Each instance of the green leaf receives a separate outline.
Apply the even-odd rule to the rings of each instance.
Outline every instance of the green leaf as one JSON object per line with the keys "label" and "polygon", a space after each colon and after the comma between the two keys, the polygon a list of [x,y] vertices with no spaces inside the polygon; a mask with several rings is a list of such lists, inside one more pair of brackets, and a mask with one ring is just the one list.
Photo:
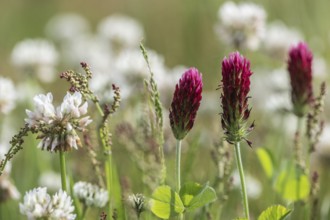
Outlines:
{"label": "green leaf", "polygon": [[274,171],[274,167],[273,160],[272,161],[271,153],[264,148],[257,148],[256,152],[259,160],[267,176],[267,177],[271,178],[273,175]]}
{"label": "green leaf", "polygon": [[279,205],[275,205],[275,206],[268,207],[265,211],[264,210],[258,218],[258,220],[282,220],[286,217],[287,217],[291,212],[292,211],[283,206]]}
{"label": "green leaf", "polygon": [[249,220],[246,218],[236,218],[233,220]]}
{"label": "green leaf", "polygon": [[191,211],[195,209],[199,208],[211,202],[215,201],[217,197],[214,189],[206,184],[203,186],[197,183],[186,183],[181,189],[179,194],[184,205],[187,209],[187,211]]}
{"label": "green leaf", "polygon": [[293,166],[292,165],[289,169],[285,170],[282,171],[277,178],[275,185],[275,187],[276,191],[280,193],[284,199],[288,200],[289,201],[295,201],[307,198],[309,195],[310,187],[310,183],[308,177],[300,171]]}
{"label": "green leaf", "polygon": [[164,185],[166,186],[161,186],[155,189],[150,200],[150,208],[153,213],[158,217],[164,219],[168,219],[173,216],[175,216],[183,212],[185,208],[178,194],[168,186]]}

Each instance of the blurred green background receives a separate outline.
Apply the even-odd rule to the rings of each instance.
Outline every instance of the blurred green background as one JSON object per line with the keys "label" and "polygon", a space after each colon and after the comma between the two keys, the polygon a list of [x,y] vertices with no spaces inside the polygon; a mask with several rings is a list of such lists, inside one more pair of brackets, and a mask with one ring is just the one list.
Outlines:
{"label": "blurred green background", "polygon": [[[188,66],[196,66],[204,75],[207,89],[215,89],[220,79],[220,60],[231,50],[218,40],[213,28],[217,20],[217,13],[220,6],[224,1],[172,0],[163,1],[145,0],[123,0],[119,1],[113,0],[100,0],[96,1],[78,0],[63,1],[59,0],[15,0],[7,1],[0,1],[0,59],[1,73],[10,75],[12,71],[8,60],[11,50],[15,43],[26,38],[44,37],[44,27],[51,17],[61,12],[75,12],[87,18],[94,26],[103,18],[114,13],[122,13],[133,17],[144,25],[146,36],[145,42],[147,46],[164,55],[166,63],[170,66],[181,64]],[[326,0],[280,0],[276,1],[268,0],[252,1],[264,7],[267,13],[267,21],[282,20],[287,26],[297,28],[302,32],[311,48],[326,58],[330,57],[329,47],[330,43],[329,23],[330,17],[328,10],[330,6],[330,2]],[[254,54],[247,54],[252,61],[252,66],[259,61],[260,57],[255,58]],[[263,65],[275,65],[270,60]]]}

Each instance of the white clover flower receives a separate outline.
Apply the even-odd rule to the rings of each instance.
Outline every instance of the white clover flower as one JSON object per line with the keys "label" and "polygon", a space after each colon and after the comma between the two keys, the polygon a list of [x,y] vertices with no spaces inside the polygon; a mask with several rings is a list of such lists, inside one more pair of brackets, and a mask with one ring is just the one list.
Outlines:
{"label": "white clover flower", "polygon": [[13,65],[21,71],[24,72],[36,74],[41,81],[46,82],[52,82],[55,77],[55,67],[58,62],[58,53],[53,44],[45,39],[26,39],[16,44],[12,52],[11,57],[11,61]]}
{"label": "white clover flower", "polygon": [[38,137],[42,140],[39,145],[40,148],[49,150],[50,151],[66,151],[72,148],[78,149],[78,146],[81,146],[80,139],[75,130],[83,131],[85,128],[91,121],[88,116],[80,118],[81,116],[87,113],[88,103],[82,103],[82,96],[78,91],[73,94],[67,93],[61,105],[56,108],[52,105],[53,98],[51,92],[46,95],[41,94],[34,97],[34,105],[35,109],[34,111],[26,110],[27,116],[29,116],[25,120],[29,127],[40,133]]}
{"label": "white clover flower", "polygon": [[70,196],[64,191],[60,189],[58,193],[57,193],[52,197],[50,205],[48,206],[48,210],[50,219],[55,220],[73,220],[77,217],[74,213],[73,215],[74,209],[73,202]]}
{"label": "white clover flower", "polygon": [[78,14],[72,13],[63,13],[65,14],[60,14],[56,15],[50,19],[46,26],[46,34],[51,38],[58,41],[74,41],[78,35],[79,36],[84,35],[89,32],[90,28],[90,26],[87,20],[82,16]]}
{"label": "white clover flower", "polygon": [[99,35],[109,40],[113,45],[113,47],[119,46],[121,48],[126,48],[130,47],[131,48],[138,47],[139,43],[144,37],[144,33],[143,28],[139,22],[132,18],[124,15],[115,14],[107,17],[102,20],[98,26],[98,31]]}
{"label": "white clover flower", "polygon": [[41,218],[49,219],[54,220],[74,220],[77,215],[73,214],[74,210],[71,197],[65,192],[61,190],[52,197],[47,193],[47,187],[42,188],[40,187],[27,192],[24,198],[24,203],[19,203],[21,214],[26,215],[29,220],[33,220]]}
{"label": "white clover flower", "polygon": [[16,187],[9,178],[9,176],[5,174],[2,174],[0,177],[0,203],[5,201],[8,199],[12,199],[16,200],[20,199],[20,194]]}
{"label": "white clover flower", "polygon": [[229,44],[237,48],[247,48],[251,50],[255,50],[258,49],[261,40],[264,36],[265,29],[266,13],[263,8],[255,4],[251,3],[246,3],[236,4],[231,1],[227,1],[229,2],[224,3],[219,10],[218,15],[220,22],[215,28],[217,33],[222,40],[227,44]]}
{"label": "white clover flower", "polygon": [[80,181],[80,182],[75,183],[73,188],[73,192],[76,197],[88,206],[93,206],[101,208],[105,206],[108,201],[108,194],[107,190],[103,189],[96,185],[89,183]]}
{"label": "white clover flower", "polygon": [[0,113],[4,114],[8,114],[15,106],[15,101],[17,98],[17,94],[13,83],[11,80],[0,76]]}
{"label": "white clover flower", "polygon": [[48,215],[48,211],[47,209],[51,200],[50,196],[47,193],[47,188],[39,188],[41,187],[33,189],[27,192],[26,193],[24,197],[24,202],[19,204],[21,214],[25,215],[31,220],[43,217],[47,217]]}
{"label": "white clover flower", "polygon": [[268,25],[266,32],[266,33],[263,44],[264,49],[267,53],[273,57],[278,58],[284,61],[285,60],[287,59],[287,55],[289,50],[291,46],[303,40],[302,34],[298,31],[294,29],[286,27],[283,23],[279,22],[273,22],[272,24]]}
{"label": "white clover flower", "polygon": [[28,117],[25,121],[28,124],[30,128],[33,127],[38,126],[41,124],[51,124],[54,120],[56,116],[55,109],[55,108],[52,103],[53,99],[53,97],[51,93],[47,93],[47,95],[42,94],[36,95],[33,99],[34,103],[35,111],[26,110],[26,113]]}

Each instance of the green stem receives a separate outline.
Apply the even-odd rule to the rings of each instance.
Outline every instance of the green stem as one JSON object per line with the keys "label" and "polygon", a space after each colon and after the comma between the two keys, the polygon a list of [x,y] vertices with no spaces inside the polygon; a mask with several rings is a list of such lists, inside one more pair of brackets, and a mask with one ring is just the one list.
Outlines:
{"label": "green stem", "polygon": [[67,191],[66,178],[66,169],[65,154],[64,152],[60,151],[60,163],[61,177],[61,181],[62,189],[63,191]]}
{"label": "green stem", "polygon": [[235,145],[235,150],[237,166],[239,171],[241,186],[242,196],[244,209],[245,213],[245,217],[249,220],[249,210],[247,194],[246,187],[244,172],[242,162],[240,148],[240,142],[236,142]]}
{"label": "green stem", "polygon": [[[179,193],[181,186],[181,171],[180,173],[181,167],[181,142],[182,142],[181,140],[177,140],[176,147],[176,188],[178,193]],[[180,214],[179,217],[180,220],[184,219],[183,218],[183,214]]]}
{"label": "green stem", "polygon": [[85,205],[84,205],[82,214],[81,219],[82,220],[84,220],[88,209],[89,208]]}
{"label": "green stem", "polygon": [[180,167],[181,159],[181,140],[177,140],[176,151],[176,188],[178,193],[179,193],[181,186],[181,178],[180,169],[181,165]]}
{"label": "green stem", "polygon": [[112,192],[111,194],[112,182],[112,167],[111,169],[112,161],[112,157],[111,152],[107,152],[107,160],[105,162],[105,166],[106,182],[108,194],[109,199],[108,206],[108,213],[111,218],[112,215],[112,205],[111,198]]}

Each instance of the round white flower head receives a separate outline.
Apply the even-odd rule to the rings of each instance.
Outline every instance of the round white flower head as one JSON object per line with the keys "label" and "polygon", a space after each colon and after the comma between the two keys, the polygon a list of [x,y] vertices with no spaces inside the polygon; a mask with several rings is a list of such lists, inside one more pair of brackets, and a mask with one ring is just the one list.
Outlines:
{"label": "round white flower head", "polygon": [[59,41],[74,41],[78,35],[79,36],[84,35],[89,32],[90,28],[90,26],[88,22],[85,18],[78,14],[72,13],[67,13],[63,14],[59,14],[50,19],[46,26],[46,34],[53,39]]}
{"label": "round white flower head", "polygon": [[17,97],[17,94],[16,94],[13,82],[11,80],[0,76],[0,113],[4,114],[8,114],[15,106],[15,101]]}
{"label": "round white flower head", "polygon": [[57,193],[51,198],[47,192],[47,188],[41,188],[39,187],[27,192],[24,198],[24,204],[20,203],[20,210],[21,214],[25,215],[31,220],[42,218],[54,220],[74,220],[77,215],[73,214],[74,210],[71,197],[65,192],[61,190]]}
{"label": "round white flower head", "polygon": [[287,58],[288,51],[291,46],[301,41],[303,38],[299,32],[297,30],[286,27],[283,23],[279,22],[274,22],[268,26],[266,31],[266,35],[264,39],[263,46],[266,52],[273,57],[278,58],[282,60],[286,60]]}
{"label": "round white flower head", "polygon": [[77,198],[88,206],[93,206],[101,208],[105,206],[108,201],[108,192],[104,189],[103,189],[96,185],[89,183],[80,181],[74,184],[73,191],[74,194]]}
{"label": "round white flower head", "polygon": [[20,194],[16,187],[11,181],[8,175],[6,174],[2,174],[0,177],[0,203],[9,200],[7,199],[12,199],[16,200],[20,199]]}
{"label": "round white flower head", "polygon": [[53,44],[45,39],[26,39],[16,44],[12,52],[11,57],[11,61],[14,66],[23,72],[37,74],[38,78],[44,82],[52,82],[55,78],[55,67],[58,61],[58,53]]}
{"label": "round white flower head", "polygon": [[107,17],[103,19],[100,23],[98,27],[98,31],[99,35],[109,40],[112,44],[113,48],[120,47],[118,48],[137,47],[144,36],[143,28],[139,22],[132,18],[124,15],[115,14]]}
{"label": "round white flower head", "polygon": [[21,214],[25,215],[31,220],[43,217],[47,217],[48,215],[48,211],[47,209],[51,200],[50,196],[47,193],[47,188],[36,188],[27,192],[26,193],[24,197],[24,202],[19,204]]}
{"label": "round white flower head", "polygon": [[233,2],[230,1],[223,4],[219,10],[218,15],[220,22],[216,27],[216,31],[219,36],[226,44],[230,44],[238,49],[241,48],[247,48],[251,50],[255,50],[258,49],[261,40],[264,36],[265,28],[266,13],[263,8],[255,4],[251,3],[242,3],[237,5]]}
{"label": "round white flower head", "polygon": [[51,92],[46,95],[41,94],[34,97],[34,105],[35,109],[34,111],[26,110],[27,116],[29,116],[25,120],[29,127],[40,134],[38,138],[42,139],[39,145],[42,149],[46,149],[50,151],[66,151],[72,148],[78,149],[81,144],[80,139],[75,130],[83,131],[85,128],[91,121],[88,116],[80,118],[81,116],[87,113],[88,103],[82,103],[82,95],[78,92],[71,94],[68,92],[61,105],[55,108],[52,102],[53,98]]}
{"label": "round white flower head", "polygon": [[52,197],[50,205],[48,206],[48,210],[50,219],[55,220],[73,220],[77,217],[74,213],[73,215],[74,209],[73,202],[70,196],[64,191],[60,189],[58,193],[57,193]]}

